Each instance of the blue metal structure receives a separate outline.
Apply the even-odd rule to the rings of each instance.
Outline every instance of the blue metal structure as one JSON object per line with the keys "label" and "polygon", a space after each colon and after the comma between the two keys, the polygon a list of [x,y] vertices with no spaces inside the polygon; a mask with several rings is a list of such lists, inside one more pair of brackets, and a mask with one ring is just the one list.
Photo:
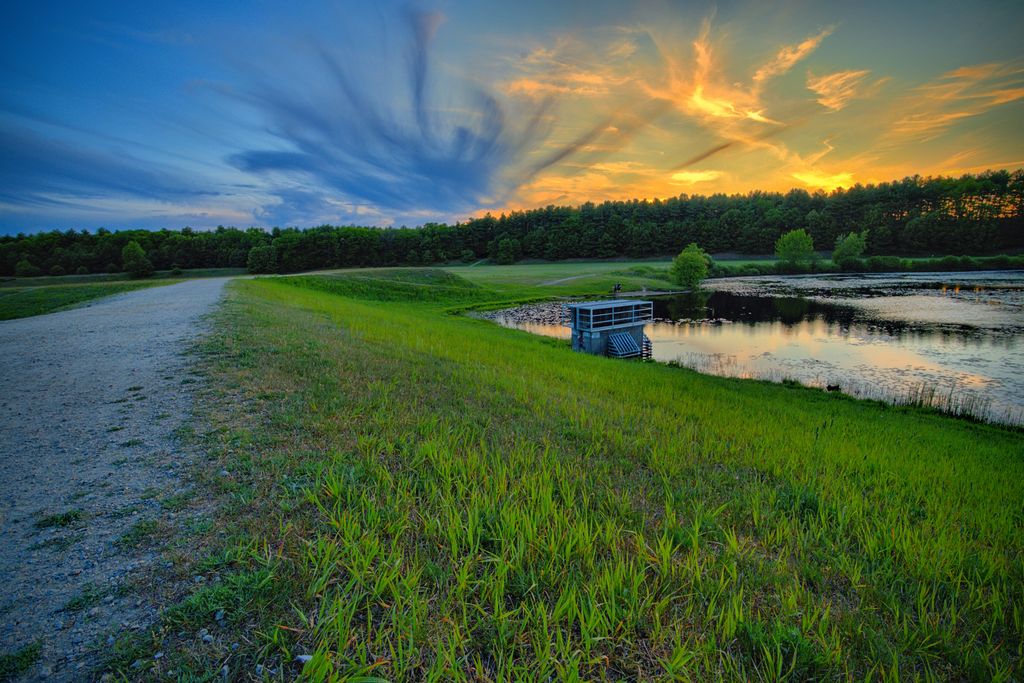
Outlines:
{"label": "blue metal structure", "polygon": [[615,299],[566,304],[564,309],[563,324],[572,329],[572,349],[578,351],[621,358],[651,358],[651,342],[643,332],[644,326],[653,320],[653,303],[649,301]]}

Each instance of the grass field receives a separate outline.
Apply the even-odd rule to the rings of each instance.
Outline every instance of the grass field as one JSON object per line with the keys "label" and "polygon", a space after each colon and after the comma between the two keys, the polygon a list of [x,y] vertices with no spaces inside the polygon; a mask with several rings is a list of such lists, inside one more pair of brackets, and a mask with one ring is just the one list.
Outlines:
{"label": "grass field", "polygon": [[223,268],[219,269],[194,269],[173,273],[169,271],[159,271],[151,277],[142,280],[129,278],[126,273],[112,274],[49,276],[0,280],[0,320],[15,319],[48,313],[76,306],[88,301],[107,296],[148,287],[171,284],[187,279],[210,277],[225,277],[245,274],[245,269]]}
{"label": "grass field", "polygon": [[92,284],[76,284],[21,287],[0,287],[0,320],[6,320],[44,314],[72,307],[94,299],[148,287],[171,284],[178,280],[158,280],[99,282]]}
{"label": "grass field", "polygon": [[524,289],[536,290],[549,296],[565,291],[576,293],[583,291],[593,292],[609,290],[617,282],[642,286],[665,288],[671,284],[657,276],[667,271],[671,261],[646,261],[626,262],[594,261],[590,262],[561,262],[509,265],[484,265],[446,268],[447,270],[477,284],[499,290],[506,288],[514,295]]}
{"label": "grass field", "polygon": [[[564,344],[451,313],[449,309],[493,301],[496,296],[527,297],[553,272],[485,274],[461,269],[389,271],[235,281],[202,352],[209,383],[198,408],[211,461],[196,474],[202,487],[222,504],[212,529],[183,541],[176,571],[206,576],[201,587],[165,613],[162,627],[147,640],[120,643],[111,662],[129,677],[146,674],[203,680],[227,664],[243,678],[256,670],[275,680],[356,681],[793,680],[1020,680],[1024,651],[1024,438],[1020,433],[799,388],[706,376],[675,368],[573,354]],[[224,610],[213,643],[197,645],[195,632]]]}
{"label": "grass field", "polygon": [[[138,282],[126,273],[97,273],[97,274],[53,276],[42,276],[26,278],[15,278],[11,277],[0,279],[0,288],[11,288],[34,287],[56,285],[91,284],[115,282]],[[176,271],[167,270],[157,271],[147,279],[163,280],[172,279],[176,280],[209,277],[227,277],[241,275],[247,272],[245,268],[207,268]]]}

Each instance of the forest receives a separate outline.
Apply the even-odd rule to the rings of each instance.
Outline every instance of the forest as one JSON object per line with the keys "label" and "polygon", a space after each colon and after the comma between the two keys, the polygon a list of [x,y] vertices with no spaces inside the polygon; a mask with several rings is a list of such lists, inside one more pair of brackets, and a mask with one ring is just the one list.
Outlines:
{"label": "forest", "polygon": [[240,229],[221,226],[212,231],[182,230],[57,231],[0,237],[0,276],[77,273],[122,272],[124,247],[135,240],[155,269],[245,267],[261,272],[288,272],[351,266],[421,265],[488,258],[504,264],[526,259],[610,258],[620,256],[635,258],[673,255],[692,241],[709,253],[770,254],[780,234],[802,228],[812,236],[815,249],[829,251],[840,235],[868,230],[867,254],[925,256],[1014,253],[1024,250],[1024,170],[1002,170],[958,177],[909,177],[898,181],[813,193],[798,189],[783,193],[755,191],[747,194],[683,195],[663,200],[608,201],[577,206],[554,206],[479,217],[453,224],[429,223],[415,229],[325,225],[311,228]]}

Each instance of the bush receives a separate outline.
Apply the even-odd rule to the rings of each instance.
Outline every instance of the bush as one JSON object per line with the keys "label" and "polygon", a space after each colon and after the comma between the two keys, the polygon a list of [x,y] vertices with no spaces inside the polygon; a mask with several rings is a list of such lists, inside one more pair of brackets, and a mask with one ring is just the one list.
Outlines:
{"label": "bush", "polygon": [[833,262],[843,271],[857,270],[861,263],[859,259],[866,249],[868,230],[857,233],[851,233],[838,237],[831,257]]}
{"label": "bush", "polygon": [[798,264],[812,261],[816,256],[814,249],[812,237],[803,229],[790,231],[780,236],[775,245],[775,254],[783,263]]}
{"label": "bush", "polygon": [[675,257],[669,270],[670,279],[675,283],[690,288],[698,287],[703,280],[707,277],[712,263],[710,258],[696,243],[690,243],[680,254]]}
{"label": "bush", "polygon": [[902,270],[902,261],[899,257],[891,256],[872,256],[867,261],[867,269],[873,272],[894,272]]}
{"label": "bush", "polygon": [[15,275],[19,277],[29,277],[38,276],[41,272],[39,268],[26,259],[22,259],[16,263],[15,270]]}
{"label": "bush", "polygon": [[151,276],[154,270],[152,264],[147,257],[145,252],[141,246],[137,241],[132,240],[122,248],[122,260],[125,270],[131,277],[136,278]]}
{"label": "bush", "polygon": [[78,275],[85,275],[89,274],[89,270],[87,266],[81,265],[76,269],[75,273]]}
{"label": "bush", "polygon": [[277,249],[272,245],[255,246],[249,251],[247,259],[247,268],[249,272],[259,274],[274,273],[278,272],[278,264]]}
{"label": "bush", "polygon": [[49,274],[52,276],[62,276],[66,274],[65,268],[58,264],[54,264],[50,269]]}
{"label": "bush", "polygon": [[796,262],[781,260],[774,263],[774,272],[778,274],[804,274],[810,272],[810,264],[807,262]]}
{"label": "bush", "polygon": [[109,262],[105,268],[105,272],[111,274],[115,274],[121,272],[121,270],[114,262]]}

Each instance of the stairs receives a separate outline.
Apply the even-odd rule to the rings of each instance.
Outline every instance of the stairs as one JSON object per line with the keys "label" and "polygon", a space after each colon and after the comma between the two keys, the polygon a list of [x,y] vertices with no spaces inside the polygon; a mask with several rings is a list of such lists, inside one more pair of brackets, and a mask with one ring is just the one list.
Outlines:
{"label": "stairs", "polygon": [[617,358],[625,358],[642,357],[643,351],[634,338],[628,333],[621,332],[608,335],[607,355]]}
{"label": "stairs", "polygon": [[641,349],[641,357],[646,360],[652,359],[652,343],[649,337],[645,334],[643,334],[643,341]]}

